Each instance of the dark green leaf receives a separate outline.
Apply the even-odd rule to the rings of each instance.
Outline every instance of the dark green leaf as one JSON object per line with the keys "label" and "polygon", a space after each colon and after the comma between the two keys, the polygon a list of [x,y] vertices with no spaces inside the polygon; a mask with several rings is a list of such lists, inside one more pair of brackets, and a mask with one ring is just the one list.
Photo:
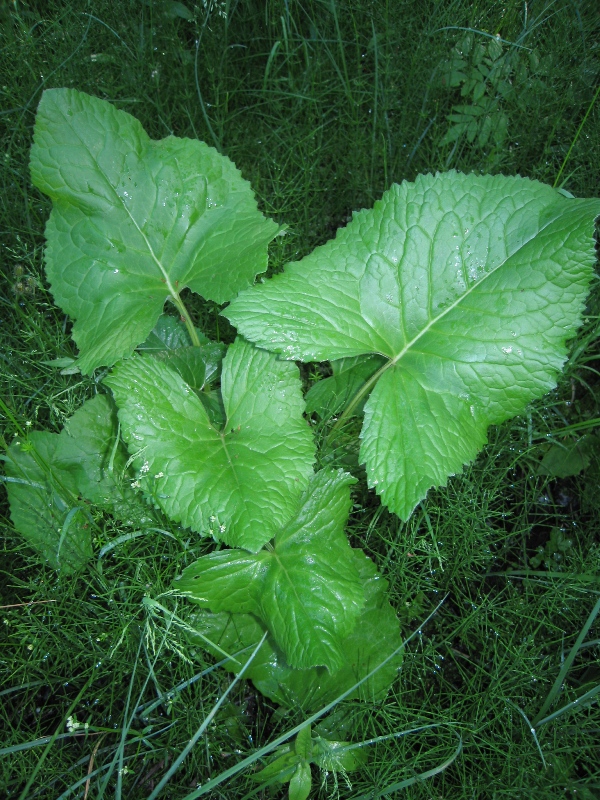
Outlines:
{"label": "dark green leaf", "polygon": [[[380,356],[359,356],[335,361],[331,364],[333,376],[317,381],[306,394],[306,414],[316,413],[323,418],[330,417],[338,414],[364,384],[386,361]],[[361,413],[364,402],[355,408],[355,413]]]}
{"label": "dark green leaf", "polygon": [[[180,320],[163,314],[158,319],[153,329],[147,338],[137,349],[141,351],[153,353],[167,351],[191,346],[193,344],[191,340],[190,335],[184,323]],[[205,344],[209,342],[208,338],[197,328],[195,330],[201,344]]]}
{"label": "dark green leaf", "polygon": [[167,350],[155,352],[152,357],[162,362],[176,371],[190,388],[198,392],[202,391],[206,384],[217,378],[225,351],[225,345],[211,342],[197,347],[192,346],[171,350]]}
{"label": "dark green leaf", "polygon": [[15,443],[8,449],[5,467],[8,480],[6,484],[10,507],[11,518],[15,527],[52,567],[66,573],[77,571],[85,565],[92,554],[90,527],[85,505],[77,500],[77,489],[72,474],[56,465],[56,451],[60,438],[57,434],[36,431],[31,433],[27,442],[22,444]]}
{"label": "dark green leaf", "polygon": [[600,441],[598,437],[586,435],[574,441],[570,440],[564,443],[552,445],[546,452],[536,471],[538,475],[545,475],[557,478],[563,478],[576,475],[588,466],[594,449],[598,448]]}

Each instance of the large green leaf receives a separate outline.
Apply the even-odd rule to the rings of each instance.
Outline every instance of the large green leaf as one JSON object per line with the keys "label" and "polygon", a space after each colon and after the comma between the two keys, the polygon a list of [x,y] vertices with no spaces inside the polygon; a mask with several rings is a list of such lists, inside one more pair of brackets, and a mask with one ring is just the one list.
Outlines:
{"label": "large green leaf", "polygon": [[178,590],[214,612],[252,613],[262,620],[290,665],[299,668],[324,665],[333,673],[344,665],[342,639],[351,632],[364,602],[364,595],[353,552],[343,531],[351,505],[349,485],[356,480],[342,471],[323,470],[314,475],[295,515],[276,536],[273,547],[254,554],[238,550],[221,550],[202,557],[186,569],[177,583]]}
{"label": "large green leaf", "polygon": [[[335,699],[400,649],[402,643],[399,622],[386,597],[387,582],[378,574],[374,565],[361,550],[354,550],[354,558],[364,590],[365,604],[351,633],[341,641],[345,664],[333,675],[322,667],[307,669],[293,669],[269,636],[243,676],[252,680],[259,691],[279,704],[292,708],[300,708],[307,712],[316,710]],[[246,662],[263,635],[264,627],[256,617],[247,613],[209,612],[202,610],[193,616],[191,622],[201,635],[213,642],[236,658],[238,663],[230,661],[223,666],[236,674]],[[349,696],[367,701],[379,701],[385,696],[402,662],[401,650]],[[194,641],[206,649],[205,640],[199,635]],[[207,647],[218,659],[222,658],[221,651]]]}
{"label": "large green leaf", "polygon": [[223,429],[214,428],[201,401],[180,376],[168,366],[152,358],[135,357],[119,364],[105,382],[113,390],[125,439],[136,460],[139,482],[172,519],[223,542],[253,551],[259,550],[292,516],[312,473],[314,446],[311,430],[302,416],[304,406],[297,367],[238,339],[229,349],[222,366],[221,389],[227,419]]}
{"label": "large green leaf", "polygon": [[77,496],[78,490],[72,475],[56,463],[56,453],[60,440],[60,435],[47,432],[35,431],[30,434],[27,443],[15,443],[9,448],[5,461],[7,488],[11,517],[15,527],[52,567],[66,573],[76,571],[85,565],[92,553],[90,527],[85,505],[79,502]]}
{"label": "large green leaf", "polygon": [[445,485],[448,476],[462,470],[486,441],[487,428],[523,411],[529,402],[552,388],[566,356],[566,342],[580,323],[594,264],[594,219],[600,212],[600,200],[576,200],[534,181],[516,177],[463,175],[452,171],[393,186],[371,210],[359,212],[337,237],[265,284],[252,288],[233,301],[226,315],[247,338],[292,360],[319,361],[377,353],[387,358],[385,364],[363,390],[373,389],[366,405],[361,448],[370,487],[375,487],[386,505],[405,520],[432,485]]}
{"label": "large green leaf", "polygon": [[71,89],[55,89],[44,92],[38,109],[31,158],[31,173],[34,184],[53,199],[53,209],[47,225],[46,271],[57,303],[74,319],[73,336],[81,351],[78,364],[84,374],[101,365],[112,365],[146,339],[157,320],[167,298],[179,303],[179,294],[185,287],[219,303],[229,300],[267,268],[267,245],[276,233],[278,227],[259,212],[251,189],[230,160],[202,142],[172,137],[152,142],[135,118],[102,100]]}

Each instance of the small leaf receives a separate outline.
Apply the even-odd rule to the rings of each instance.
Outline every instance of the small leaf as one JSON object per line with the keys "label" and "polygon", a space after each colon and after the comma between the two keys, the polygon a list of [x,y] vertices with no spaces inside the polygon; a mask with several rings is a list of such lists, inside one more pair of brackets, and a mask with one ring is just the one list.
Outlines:
{"label": "small leaf", "polygon": [[298,755],[288,747],[286,752],[279,756],[258,773],[252,775],[252,780],[266,784],[281,783],[285,783],[289,781],[295,773],[299,760]]}
{"label": "small leaf", "polygon": [[484,118],[478,138],[478,144],[480,148],[484,148],[488,141],[492,130],[492,118],[490,115],[486,115],[486,117]]}
{"label": "small leaf", "polygon": [[[360,356],[335,361],[331,364],[333,373],[331,377],[325,378],[314,384],[307,393],[305,398],[307,414],[316,413],[323,419],[338,414],[370,377],[385,363],[384,359],[378,356]],[[354,413],[361,413],[363,407],[357,406]]]}
{"label": "small leaf", "polygon": [[481,116],[485,111],[484,107],[480,105],[459,105],[454,107],[455,110],[469,118],[474,117]]}
{"label": "small leaf", "polygon": [[50,360],[45,360],[41,362],[42,364],[59,368],[67,368],[73,366],[75,363],[75,359],[71,357],[63,357]]}
{"label": "small leaf", "polygon": [[[158,319],[153,329],[144,342],[138,346],[137,350],[152,353],[167,351],[191,346],[193,344],[188,331],[184,323],[178,319],[163,314]],[[201,344],[205,344],[210,341],[198,328],[194,328]]]}
{"label": "small leaf", "polygon": [[172,519],[203,534],[232,545],[255,551],[272,538],[277,530],[290,519],[312,473],[314,446],[311,430],[302,416],[304,406],[297,367],[239,339],[229,348],[222,367],[221,388],[227,421],[222,431],[214,427],[203,404],[179,375],[155,359],[137,356],[117,366],[105,382],[113,390],[125,439],[132,453],[137,454],[138,480],[145,483],[146,490]]}
{"label": "small leaf", "polygon": [[301,729],[301,730],[298,734],[295,741],[294,748],[296,753],[302,760],[309,761],[311,760],[312,750],[311,725],[308,725]]}
{"label": "small leaf", "polygon": [[472,143],[477,135],[478,129],[478,121],[474,120],[467,125],[466,134],[467,142]]}
{"label": "small leaf", "polygon": [[[499,112],[494,115],[494,122],[493,133],[496,146],[501,146],[504,142],[506,138],[508,130],[508,116],[502,112]],[[569,235],[566,232],[565,237]],[[583,201],[575,201],[580,203]]]}
{"label": "small leaf", "polygon": [[462,82],[466,80],[466,74],[458,69],[452,69],[448,74],[448,86],[453,87],[459,86]]}
{"label": "small leaf", "polygon": [[165,10],[166,15],[173,18],[177,17],[189,21],[194,21],[194,15],[187,6],[177,0],[170,0]]}
{"label": "small leaf", "polygon": [[253,613],[266,626],[291,666],[301,668],[323,665],[333,673],[344,665],[341,640],[351,632],[364,602],[364,596],[353,552],[343,531],[350,507],[349,485],[356,481],[346,473],[323,470],[315,475],[301,500],[298,512],[276,536],[273,548],[254,555],[238,550],[221,550],[202,557],[186,569],[176,585],[180,592],[215,612]]}
{"label": "small leaf", "polygon": [[598,448],[599,442],[598,436],[584,436],[579,439],[561,444],[554,444],[548,449],[536,470],[537,475],[545,475],[557,478],[564,478],[578,474],[589,465],[591,456],[594,450]]}
{"label": "small leaf", "polygon": [[33,431],[26,444],[14,444],[8,449],[5,467],[8,480],[6,485],[13,524],[33,548],[39,551],[50,566],[67,574],[81,569],[92,555],[90,528],[86,510],[77,502],[77,489],[71,475],[56,464],[55,456],[60,437],[55,433]]}
{"label": "small leaf", "polygon": [[225,351],[225,345],[218,343],[210,342],[199,347],[193,346],[170,350],[157,351],[153,353],[152,357],[160,361],[176,371],[190,388],[197,392],[202,391],[206,384],[217,378]]}
{"label": "small leaf", "polygon": [[307,800],[310,793],[312,782],[310,763],[302,762],[297,765],[296,770],[290,781],[289,794],[289,800]]}
{"label": "small leaf", "polygon": [[57,304],[74,319],[73,336],[80,349],[78,364],[85,375],[100,365],[112,365],[147,338],[160,315],[167,298],[179,303],[179,293],[186,287],[220,304],[232,298],[267,267],[267,247],[278,227],[259,212],[252,190],[231,161],[202,142],[172,137],[152,142],[136,119],[105,101],[71,89],[52,89],[44,92],[37,112],[30,168],[34,185],[53,199],[53,209],[46,228],[46,271]]}
{"label": "small leaf", "polygon": [[495,60],[499,59],[503,52],[502,43],[499,39],[492,39],[489,43],[487,49],[488,54],[491,59],[495,61]]}
{"label": "small leaf", "polygon": [[468,124],[464,123],[460,123],[453,126],[449,129],[440,142],[440,146],[447,144],[451,144],[462,136],[466,130]]}
{"label": "small leaf", "polygon": [[312,761],[321,769],[330,772],[340,771],[345,772],[350,772],[358,770],[366,764],[368,756],[366,747],[347,749],[352,746],[351,742],[333,741],[319,737],[316,737],[313,741]]}
{"label": "small leaf", "polygon": [[[467,175],[449,172],[392,187],[371,211],[362,211],[332,240],[269,281],[240,294],[224,314],[250,340],[289,359],[313,362],[370,354],[384,355],[387,361],[367,401],[361,437],[361,460],[366,466],[369,485],[376,488],[384,503],[404,520],[431,486],[445,486],[448,476],[460,472],[486,442],[488,428],[522,412],[528,403],[551,389],[566,358],[566,343],[580,324],[594,264],[594,218],[600,214],[600,200],[567,199],[549,186],[518,177]],[[495,140],[506,133],[502,115],[494,132]]]}
{"label": "small leaf", "polygon": [[485,82],[479,80],[475,85],[473,91],[473,99],[474,103],[478,103],[484,96],[486,87]]}

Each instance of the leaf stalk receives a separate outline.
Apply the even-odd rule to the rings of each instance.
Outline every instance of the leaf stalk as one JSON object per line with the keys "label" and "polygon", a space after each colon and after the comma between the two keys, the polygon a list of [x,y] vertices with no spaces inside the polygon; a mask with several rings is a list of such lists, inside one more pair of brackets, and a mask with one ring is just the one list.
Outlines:
{"label": "leaf stalk", "polygon": [[178,310],[182,319],[185,324],[191,339],[193,346],[200,347],[200,341],[194,325],[189,313],[180,296],[176,291],[175,293],[171,294],[171,299]]}

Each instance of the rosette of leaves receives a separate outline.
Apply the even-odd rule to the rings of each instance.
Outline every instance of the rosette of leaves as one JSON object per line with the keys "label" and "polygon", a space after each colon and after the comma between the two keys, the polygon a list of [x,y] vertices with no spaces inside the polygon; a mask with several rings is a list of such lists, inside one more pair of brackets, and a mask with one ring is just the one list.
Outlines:
{"label": "rosette of leaves", "polygon": [[186,288],[220,304],[232,298],[267,268],[267,246],[279,228],[259,212],[252,190],[231,161],[201,141],[171,137],[153,142],[134,117],[99,99],[71,89],[45,90],[37,111],[31,159],[31,174],[34,185],[50,197],[54,205],[46,227],[46,271],[56,303],[74,319],[73,337],[80,350],[77,366],[86,374],[101,365],[111,365],[134,350],[150,334],[168,298],[186,320],[193,344],[200,344],[179,294]]}
{"label": "rosette of leaves", "polygon": [[553,388],[567,354],[566,343],[580,324],[594,266],[594,220],[600,212],[600,200],[573,199],[542,184],[519,177],[465,175],[453,172],[418,177],[415,182],[393,186],[372,209],[362,211],[332,240],[269,281],[242,292],[224,313],[245,337],[284,358],[312,362],[379,354],[385,362],[361,387],[342,414],[338,426],[367,395],[360,450],[369,483],[391,510],[406,520],[430,487],[446,485],[448,476],[461,471],[487,441],[487,428],[522,412],[529,402]]}
{"label": "rosette of leaves", "polygon": [[293,743],[286,744],[278,748],[273,759],[264,769],[252,776],[253,780],[267,786],[289,783],[288,800],[306,800],[310,793],[312,782],[310,765],[312,764],[327,772],[338,772],[349,773],[361,768],[367,762],[366,749],[353,746],[348,742],[331,740],[318,736],[311,736],[311,726],[309,725],[300,730]]}

